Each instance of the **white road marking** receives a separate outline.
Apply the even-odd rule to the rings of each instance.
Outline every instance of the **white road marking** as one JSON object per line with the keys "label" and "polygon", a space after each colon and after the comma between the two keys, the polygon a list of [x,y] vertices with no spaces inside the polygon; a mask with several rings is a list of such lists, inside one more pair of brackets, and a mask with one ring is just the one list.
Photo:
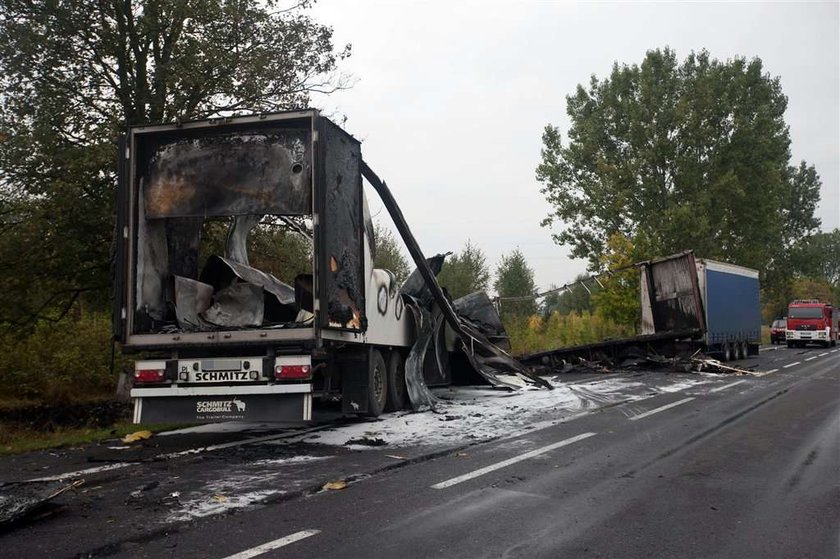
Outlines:
{"label": "white road marking", "polygon": [[432,485],[431,488],[438,489],[443,489],[488,473],[511,465],[537,456],[564,446],[566,446],[595,435],[597,434],[593,432],[588,432],[525,453],[520,455],[485,467],[463,475]]}
{"label": "white road marking", "polygon": [[260,545],[227,557],[224,559],[249,559],[290,544],[320,533],[321,530],[313,529],[311,530],[304,530]]}
{"label": "white road marking", "polygon": [[783,368],[785,369],[788,368],[801,364],[801,362],[797,362],[799,361],[792,363],[791,363],[782,367]]}
{"label": "white road marking", "polygon": [[689,397],[648,411],[638,415],[627,418],[631,421],[635,421],[666,410],[670,409],[688,402],[694,400],[694,397]]}
{"label": "white road marking", "polygon": [[836,349],[834,350],[833,350],[829,353],[836,353],[838,351],[840,351],[840,350]]}
{"label": "white road marking", "polygon": [[120,469],[129,466],[136,465],[133,463],[124,462],[126,463],[115,463],[97,467],[50,476],[26,480],[28,482],[55,481],[62,481],[68,479],[77,478],[85,475],[97,473],[105,471]]}
{"label": "white road marking", "polygon": [[819,356],[811,356],[813,357],[806,358],[805,361],[810,361],[815,359]]}
{"label": "white road marking", "polygon": [[773,373],[778,371],[779,369],[775,368],[777,369],[772,369],[767,371],[761,374],[763,375],[761,376]]}
{"label": "white road marking", "polygon": [[724,390],[733,386],[741,384],[747,381],[743,380],[740,380],[726,385],[715,388],[710,390],[710,392],[716,392]]}
{"label": "white road marking", "polygon": [[821,357],[829,354],[829,352],[826,352],[819,354],[818,357]]}

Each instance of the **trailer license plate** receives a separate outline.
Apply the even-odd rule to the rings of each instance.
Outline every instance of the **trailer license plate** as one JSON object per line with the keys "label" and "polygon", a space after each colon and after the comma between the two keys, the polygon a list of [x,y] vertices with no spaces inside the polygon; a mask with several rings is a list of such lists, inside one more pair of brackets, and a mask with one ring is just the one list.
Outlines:
{"label": "trailer license plate", "polygon": [[247,358],[238,358],[191,360],[183,360],[178,363],[180,381],[194,383],[252,382],[260,380],[261,372],[263,366],[262,357],[249,357]]}
{"label": "trailer license plate", "polygon": [[252,380],[250,372],[246,371],[201,371],[193,373],[193,382],[235,382]]}

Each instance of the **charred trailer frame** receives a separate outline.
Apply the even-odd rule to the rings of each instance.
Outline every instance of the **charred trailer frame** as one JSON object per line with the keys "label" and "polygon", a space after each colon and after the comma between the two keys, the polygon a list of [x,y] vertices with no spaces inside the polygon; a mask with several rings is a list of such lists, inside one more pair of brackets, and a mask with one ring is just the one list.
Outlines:
{"label": "charred trailer frame", "polygon": [[740,359],[750,355],[758,355],[761,325],[758,271],[730,264],[695,258],[692,250],[659,259],[636,263],[640,276],[640,304],[641,320],[640,335],[536,353],[521,358],[525,364],[560,369],[565,364],[580,361],[599,362],[609,366],[642,361],[651,356],[688,356],[700,349],[725,361]]}
{"label": "charred trailer frame", "polygon": [[[136,362],[134,376],[135,422],[195,422],[235,420],[310,420],[313,393],[340,389],[353,394],[351,411],[379,413],[386,397],[378,392],[373,403],[358,396],[384,387],[378,380],[400,365],[413,338],[413,328],[392,275],[373,268],[372,229],[362,186],[361,143],[314,110],[130,128],[119,142],[120,156],[115,267],[114,334],[126,352],[146,352],[150,358]],[[293,285],[250,265],[247,249],[249,232],[265,219],[291,221],[311,229],[311,270],[295,277]],[[208,255],[202,234],[206,222],[222,220],[229,224],[225,253]]]}
{"label": "charred trailer frame", "polygon": [[750,355],[758,355],[761,333],[759,271],[741,266],[695,257],[691,250],[680,254],[642,264],[640,290],[642,314],[642,334],[650,334],[681,331],[689,327],[701,332],[698,347],[724,361],[742,359]]}

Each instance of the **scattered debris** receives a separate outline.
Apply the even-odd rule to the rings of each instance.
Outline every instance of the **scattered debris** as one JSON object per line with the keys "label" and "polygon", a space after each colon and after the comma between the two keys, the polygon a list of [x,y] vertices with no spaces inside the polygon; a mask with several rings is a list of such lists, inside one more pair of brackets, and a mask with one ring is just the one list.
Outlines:
{"label": "scattered debris", "polygon": [[83,480],[76,480],[71,483],[55,481],[29,482],[12,483],[0,485],[0,526],[4,527],[13,523],[24,519],[41,508],[54,498],[70,490],[74,490],[84,484]]}
{"label": "scattered debris", "polygon": [[347,445],[382,446],[388,445],[386,441],[380,438],[366,437],[354,438],[349,440],[344,444]]}
{"label": "scattered debris", "polygon": [[346,489],[347,485],[346,481],[342,480],[337,480],[326,483],[323,487],[322,490],[341,490]]}
{"label": "scattered debris", "polygon": [[406,458],[401,456],[395,455],[385,455],[386,457],[399,460],[403,460]]}
{"label": "scattered debris", "polygon": [[696,372],[732,373],[743,375],[749,375],[754,374],[754,371],[729,365],[725,365],[718,360],[711,358],[704,358],[692,357],[690,360],[692,364],[696,365]]}
{"label": "scattered debris", "polygon": [[228,499],[226,496],[219,494],[215,495],[213,495],[212,499],[217,502],[222,503],[226,502]]}
{"label": "scattered debris", "polygon": [[142,430],[127,435],[121,439],[121,442],[126,443],[130,443],[148,439],[152,437],[152,432],[148,430]]}

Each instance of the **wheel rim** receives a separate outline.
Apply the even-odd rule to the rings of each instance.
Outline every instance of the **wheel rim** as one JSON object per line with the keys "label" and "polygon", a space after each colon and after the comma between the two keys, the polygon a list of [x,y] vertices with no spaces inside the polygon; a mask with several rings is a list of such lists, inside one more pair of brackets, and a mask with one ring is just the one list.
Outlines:
{"label": "wheel rim", "polygon": [[385,394],[384,389],[384,377],[383,379],[384,372],[381,367],[377,365],[374,370],[373,381],[373,390],[377,401],[382,401]]}

